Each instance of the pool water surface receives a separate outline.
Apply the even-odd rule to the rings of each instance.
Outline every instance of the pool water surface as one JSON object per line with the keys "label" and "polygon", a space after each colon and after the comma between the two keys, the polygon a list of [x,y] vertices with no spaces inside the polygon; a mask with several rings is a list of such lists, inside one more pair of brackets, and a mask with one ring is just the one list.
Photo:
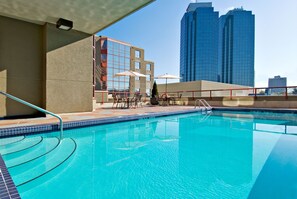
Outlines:
{"label": "pool water surface", "polygon": [[[296,140],[297,128],[294,124],[295,116],[290,120],[257,118],[251,113],[228,113],[215,112],[207,114],[195,113],[138,120],[134,121],[66,130],[62,142],[56,137],[58,132],[11,138],[0,139],[0,150],[4,160],[22,198],[155,198],[218,198],[227,199],[254,198],[263,194],[257,187],[266,186],[267,180],[262,181],[268,163],[278,152],[278,146],[283,137],[290,140]],[[294,194],[296,189],[292,188],[290,195]]]}

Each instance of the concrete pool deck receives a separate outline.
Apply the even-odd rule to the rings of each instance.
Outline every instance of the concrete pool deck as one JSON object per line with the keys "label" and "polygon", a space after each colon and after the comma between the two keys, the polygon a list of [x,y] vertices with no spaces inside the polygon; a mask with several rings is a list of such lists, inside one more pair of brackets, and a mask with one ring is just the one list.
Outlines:
{"label": "concrete pool deck", "polygon": [[[62,118],[64,122],[72,122],[85,120],[104,119],[117,117],[122,116],[128,116],[148,114],[157,113],[171,113],[179,111],[189,111],[194,110],[194,106],[146,106],[142,107],[129,109],[113,109],[110,107],[105,107],[99,108],[92,112],[70,113],[59,114]],[[45,117],[34,118],[18,119],[8,119],[0,120],[0,129],[7,128],[19,127],[37,125],[54,124],[58,124],[58,119],[52,116],[48,115]]]}

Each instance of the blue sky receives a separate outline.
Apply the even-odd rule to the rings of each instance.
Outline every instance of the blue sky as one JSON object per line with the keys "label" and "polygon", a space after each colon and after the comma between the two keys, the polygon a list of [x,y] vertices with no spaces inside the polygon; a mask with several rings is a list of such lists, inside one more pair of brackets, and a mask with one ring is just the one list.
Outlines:
{"label": "blue sky", "polygon": [[[268,78],[278,75],[284,76],[288,78],[288,85],[297,85],[297,10],[297,0],[291,0],[213,0],[213,5],[216,11],[220,11],[220,15],[224,14],[230,9],[243,6],[244,9],[253,11],[256,17],[255,65],[255,78],[256,86],[268,86]],[[135,46],[145,49],[145,59],[150,60],[155,62],[155,75],[167,73],[179,75],[180,27],[180,21],[189,3],[194,2],[190,0],[156,0],[156,1],[98,33],[98,35],[104,35],[119,40],[127,42]],[[202,3],[208,1],[198,1]]]}

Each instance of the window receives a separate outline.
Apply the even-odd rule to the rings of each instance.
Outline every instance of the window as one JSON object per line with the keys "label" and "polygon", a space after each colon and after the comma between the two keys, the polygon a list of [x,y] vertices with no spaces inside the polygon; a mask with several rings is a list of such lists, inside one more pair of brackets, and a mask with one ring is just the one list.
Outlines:
{"label": "window", "polygon": [[149,71],[151,70],[151,64],[146,64],[146,70]]}
{"label": "window", "polygon": [[130,59],[129,58],[125,58],[125,66],[129,68],[130,68]]}
{"label": "window", "polygon": [[147,81],[150,81],[151,79],[151,75],[147,75],[146,78]]}
{"label": "window", "polygon": [[135,56],[136,58],[140,58],[141,54],[139,50],[135,50]]}
{"label": "window", "polygon": [[139,81],[140,79],[137,75],[135,78],[136,81]]}
{"label": "window", "polygon": [[140,66],[140,62],[135,62],[135,69],[140,69],[141,67]]}

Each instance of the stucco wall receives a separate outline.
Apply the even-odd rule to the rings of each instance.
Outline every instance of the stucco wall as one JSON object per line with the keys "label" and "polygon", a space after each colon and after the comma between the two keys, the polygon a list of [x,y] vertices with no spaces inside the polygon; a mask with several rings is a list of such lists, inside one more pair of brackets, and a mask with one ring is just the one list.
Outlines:
{"label": "stucco wall", "polygon": [[[54,24],[39,25],[0,16],[0,90],[6,92],[47,110],[57,113],[92,111],[93,107],[92,99],[93,97],[93,38],[91,35],[75,31],[67,31],[57,30]],[[0,95],[0,117],[20,116],[29,115],[43,115],[35,110],[6,98]]]}
{"label": "stucco wall", "polygon": [[[183,91],[182,95],[183,96],[192,96],[192,93],[190,92],[184,92],[184,91],[201,90],[201,81],[194,81],[190,82],[186,82],[170,83],[167,84],[167,93],[171,94],[172,93],[179,91]],[[157,86],[159,95],[163,95],[161,94],[164,93],[166,88],[166,84],[158,84]],[[194,96],[200,97],[200,93],[194,93]],[[172,80],[167,80],[170,81]]]}
{"label": "stucco wall", "polygon": [[[42,75],[44,71],[43,64],[43,30],[41,26],[13,19],[0,16],[0,90],[16,96],[38,106],[43,106],[43,85],[44,79]],[[38,112],[17,102],[15,102],[1,95],[0,98],[0,117],[37,114]]]}
{"label": "stucco wall", "polygon": [[[134,93],[136,87],[140,88],[140,92],[142,93],[146,93],[146,89],[152,89],[152,87],[154,80],[154,63],[149,61],[146,61],[144,56],[145,54],[144,49],[136,47],[133,46],[131,49],[131,61],[130,66],[131,70],[136,71],[142,74],[149,75],[151,76],[151,80],[149,81],[146,80],[146,78],[142,77],[141,76],[139,81],[135,81],[135,78],[133,77],[130,78],[130,92],[133,93]],[[135,69],[135,62],[139,62],[140,64],[140,69]],[[151,64],[151,70],[149,71],[146,70],[146,64]],[[139,58],[135,57],[135,51],[139,51],[140,52],[140,56]]]}
{"label": "stucco wall", "polygon": [[[223,83],[208,81],[201,81],[201,90],[211,90],[230,89],[246,89],[250,87],[238,85],[232,84]],[[232,93],[233,96],[248,96],[248,94],[253,92],[253,90],[251,89],[249,90],[233,90]],[[230,91],[228,90],[226,91],[212,91],[211,94],[211,96],[215,97],[216,96],[230,96]],[[209,92],[203,92],[202,95],[203,97],[207,96],[207,98],[210,94]]]}
{"label": "stucco wall", "polygon": [[63,31],[56,29],[54,25],[48,24],[45,26],[46,30],[46,102],[45,106],[47,110],[57,113],[92,111],[93,107],[92,98],[93,100],[93,37],[87,34],[75,31]]}
{"label": "stucco wall", "polygon": [[108,102],[108,91],[95,91],[95,97],[96,103],[104,103]]}
{"label": "stucco wall", "polygon": [[[203,81],[182,82],[176,83],[168,83],[167,86],[167,93],[173,93],[178,91],[183,94],[181,95],[184,97],[193,97],[191,96],[198,97],[206,97],[210,96],[210,92],[206,90],[228,89],[244,88],[248,88],[249,87],[238,85],[221,83],[217,82],[205,81],[201,80]],[[211,95],[214,96],[228,96],[230,95],[230,91],[212,91]],[[165,90],[166,84],[158,84],[158,90],[160,95],[165,92]],[[252,90],[251,91],[233,91],[233,95],[248,95],[248,93],[246,92],[251,92]],[[184,92],[187,91],[199,91],[201,90],[205,90],[205,92]]]}

